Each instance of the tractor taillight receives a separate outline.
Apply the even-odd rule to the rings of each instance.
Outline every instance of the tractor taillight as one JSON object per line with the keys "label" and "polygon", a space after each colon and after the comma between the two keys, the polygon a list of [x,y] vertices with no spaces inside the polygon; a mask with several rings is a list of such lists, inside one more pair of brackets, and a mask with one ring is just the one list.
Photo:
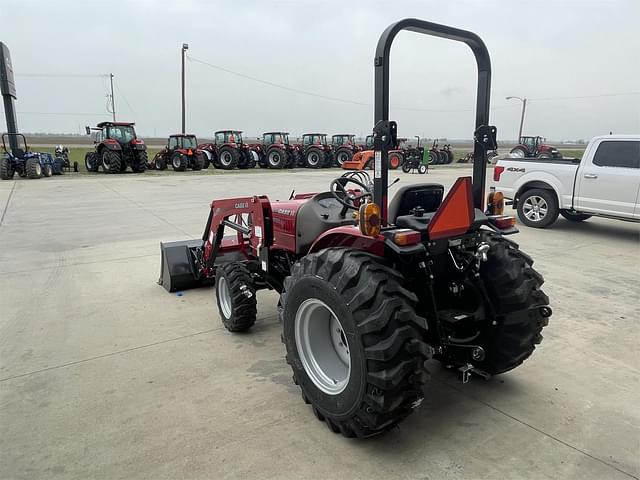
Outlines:
{"label": "tractor taillight", "polygon": [[414,230],[405,229],[407,230],[399,230],[394,233],[393,240],[394,243],[399,246],[404,246],[416,244],[421,241],[421,233]]}
{"label": "tractor taillight", "polygon": [[374,203],[367,203],[361,205],[359,209],[359,228],[362,234],[369,236],[375,237],[379,235],[381,227],[381,214],[380,207]]}
{"label": "tractor taillight", "polygon": [[496,227],[501,230],[507,230],[514,227],[516,223],[515,217],[502,215],[498,215],[494,216],[489,216],[489,221]]}
{"label": "tractor taillight", "polygon": [[428,233],[431,240],[450,237],[465,234],[473,222],[475,214],[472,199],[472,185],[470,177],[461,177],[456,181],[448,194],[436,212],[428,226]]}
{"label": "tractor taillight", "polygon": [[500,177],[503,172],[506,169],[502,166],[495,166],[494,168],[493,179],[495,182],[499,182],[500,181]]}

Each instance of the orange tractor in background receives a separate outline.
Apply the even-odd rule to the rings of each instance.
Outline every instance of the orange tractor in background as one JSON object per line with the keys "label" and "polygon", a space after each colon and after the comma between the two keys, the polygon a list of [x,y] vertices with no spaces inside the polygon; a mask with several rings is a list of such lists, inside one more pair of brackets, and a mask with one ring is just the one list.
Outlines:
{"label": "orange tractor in background", "polygon": [[[340,164],[342,169],[351,170],[360,170],[373,169],[374,150],[373,149],[373,134],[366,137],[364,150],[355,153],[351,159]],[[404,160],[404,154],[402,149],[389,150],[388,161],[388,167],[393,170],[398,169],[402,164]],[[397,143],[401,144],[407,139],[399,138]]]}

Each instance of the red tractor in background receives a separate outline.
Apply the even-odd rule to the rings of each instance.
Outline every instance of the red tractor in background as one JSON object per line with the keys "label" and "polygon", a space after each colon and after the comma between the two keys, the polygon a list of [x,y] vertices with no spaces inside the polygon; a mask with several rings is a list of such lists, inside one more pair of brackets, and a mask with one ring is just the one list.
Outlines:
{"label": "red tractor in background", "polygon": [[149,168],[159,170],[165,170],[170,164],[174,171],[185,171],[188,167],[195,171],[200,170],[205,167],[206,157],[203,151],[197,149],[197,139],[195,135],[189,134],[175,134],[169,136],[167,146],[157,153],[149,164]]}
{"label": "red tractor in background", "polygon": [[[223,325],[231,332],[247,331],[256,323],[258,289],[272,289],[280,294],[278,309],[286,358],[305,403],[310,404],[315,416],[333,431],[348,437],[369,437],[392,429],[422,403],[429,375],[425,364],[432,359],[457,370],[464,383],[474,374],[483,378],[513,370],[532,354],[551,315],[548,298],[540,288],[544,278],[532,268],[533,260],[504,235],[516,233],[515,218],[502,215],[504,204],[500,192],[491,191],[484,209],[487,151],[497,148],[495,127],[489,126],[491,67],[488,51],[481,39],[471,32],[414,19],[406,19],[390,25],[381,36],[375,54],[374,180],[365,172],[348,172],[332,181],[326,191],[293,195],[286,201],[271,201],[264,195],[212,200],[202,239],[161,244],[162,259],[160,283],[170,292],[215,283],[218,309]],[[475,55],[478,72],[473,177],[460,177],[444,198],[444,186],[430,182],[399,188],[388,204],[388,155],[397,145],[397,124],[389,119],[389,54],[394,37],[403,29],[465,42]]]}
{"label": "red tractor in background", "polygon": [[332,136],[332,140],[331,145],[333,149],[333,154],[336,165],[341,167],[344,162],[351,161],[355,153],[362,151],[363,147],[355,143],[355,135],[351,134],[337,134]]}
{"label": "red tractor in background", "polygon": [[298,146],[289,143],[289,132],[264,132],[262,138],[262,143],[253,147],[259,156],[258,165],[262,168],[270,168],[275,169],[290,168],[297,165],[300,151]]}
{"label": "red tractor in background", "polygon": [[510,152],[510,156],[518,158],[562,158],[562,155],[555,146],[544,144],[545,138],[538,136],[521,136],[519,140],[519,144],[514,147]]}
{"label": "red tractor in background", "polygon": [[101,166],[104,173],[117,173],[126,171],[129,166],[133,172],[140,173],[144,172],[148,163],[147,148],[143,140],[137,138],[133,123],[127,122],[101,122],[95,127],[85,127],[87,135],[93,135],[94,145],[94,151],[85,153],[85,166],[88,172],[97,172]]}
{"label": "red tractor in background", "polygon": [[244,143],[242,137],[242,132],[237,130],[221,130],[214,133],[214,143],[205,143],[197,145],[197,149],[204,151],[207,159],[214,167],[227,170],[231,170],[235,168],[244,169],[256,167],[258,154],[253,150],[251,145]]}
{"label": "red tractor in background", "polygon": [[302,145],[299,146],[300,152],[300,161],[301,165],[310,168],[327,168],[332,166],[333,162],[333,154],[332,147],[327,142],[327,134],[321,133],[306,133],[302,135]]}

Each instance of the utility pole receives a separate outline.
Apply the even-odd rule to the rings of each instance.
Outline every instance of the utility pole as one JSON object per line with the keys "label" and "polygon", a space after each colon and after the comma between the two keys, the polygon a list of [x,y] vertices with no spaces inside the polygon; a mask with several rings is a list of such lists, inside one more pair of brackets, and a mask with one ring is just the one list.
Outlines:
{"label": "utility pole", "polygon": [[182,99],[182,133],[184,134],[186,133],[185,120],[185,53],[189,47],[187,43],[183,43],[181,51],[182,69],[182,83],[181,87]]}
{"label": "utility pole", "polygon": [[115,102],[114,99],[114,89],[113,80],[114,76],[111,72],[109,75],[110,77],[111,97],[112,118],[115,123],[116,120]]}
{"label": "utility pole", "polygon": [[519,129],[518,142],[522,136],[523,126],[525,114],[527,100],[528,99],[515,96],[508,96],[507,95],[506,100],[513,99],[517,99],[521,101],[522,103],[521,120]]}

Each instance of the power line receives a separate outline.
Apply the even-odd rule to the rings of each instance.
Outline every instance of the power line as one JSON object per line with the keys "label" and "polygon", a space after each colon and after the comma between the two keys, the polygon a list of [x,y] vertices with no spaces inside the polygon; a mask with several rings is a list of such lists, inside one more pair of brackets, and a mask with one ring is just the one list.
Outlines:
{"label": "power line", "polygon": [[18,111],[19,114],[24,115],[48,115],[71,116],[100,116],[111,115],[108,113],[93,113],[71,112],[48,112],[26,111]]}
{"label": "power line", "polygon": [[527,98],[527,100],[538,101],[543,101],[566,100],[580,99],[601,98],[608,97],[629,96],[633,96],[640,95],[640,92],[625,92],[623,93],[600,94],[592,95],[571,96],[561,97],[556,97],[534,98]]}
{"label": "power line", "polygon": [[126,97],[118,86],[119,85],[115,82],[114,81],[114,85],[120,96],[133,114],[137,116],[137,112],[132,108]]}
{"label": "power line", "polygon": [[64,74],[42,73],[28,73],[24,74],[15,74],[16,77],[22,77],[45,78],[95,78],[108,77],[110,74]]}

